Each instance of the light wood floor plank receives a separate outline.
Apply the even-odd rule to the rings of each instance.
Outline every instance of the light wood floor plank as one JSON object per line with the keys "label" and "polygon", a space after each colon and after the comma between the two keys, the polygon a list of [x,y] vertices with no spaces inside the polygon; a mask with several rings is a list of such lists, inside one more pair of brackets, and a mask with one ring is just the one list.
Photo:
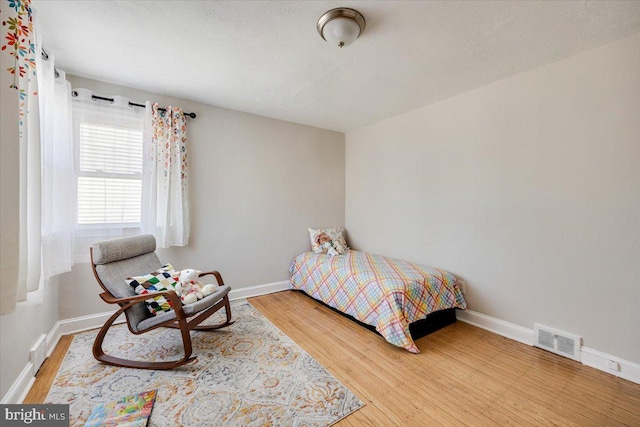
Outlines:
{"label": "light wood floor plank", "polygon": [[[299,292],[286,291],[249,299],[250,303],[364,401],[365,406],[336,424],[340,427],[361,426],[512,426],[640,426],[640,386],[551,353],[513,341],[459,321],[415,342],[422,353],[415,355],[391,345],[378,335],[352,322]],[[71,340],[70,336],[61,339],[56,349],[40,370],[25,403],[43,403]]]}

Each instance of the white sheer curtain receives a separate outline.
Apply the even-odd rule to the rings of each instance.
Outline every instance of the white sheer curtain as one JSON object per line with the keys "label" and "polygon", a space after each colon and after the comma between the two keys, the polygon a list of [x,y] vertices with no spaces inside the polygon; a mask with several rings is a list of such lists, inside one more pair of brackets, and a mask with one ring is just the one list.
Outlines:
{"label": "white sheer curtain", "polygon": [[176,107],[159,108],[158,104],[147,102],[146,109],[144,140],[144,157],[142,231],[155,235],[157,243],[160,247],[185,246],[189,241],[190,225],[189,216],[186,119],[182,110]]}
{"label": "white sheer curtain", "polygon": [[[10,18],[28,24],[20,28],[21,35],[10,45],[15,48],[15,65],[12,72],[15,76],[13,88],[18,90],[19,130],[19,253],[17,281],[1,288],[2,314],[14,311],[16,303],[27,299],[27,293],[36,290],[52,276],[70,270],[72,265],[74,216],[72,211],[74,193],[70,104],[69,95],[70,86],[63,72],[55,70],[53,53],[44,56],[40,38],[34,26],[30,2],[14,2],[8,10]],[[16,48],[19,40],[20,49]]]}
{"label": "white sheer curtain", "polygon": [[[72,101],[74,137],[76,156],[75,171],[78,181],[78,223],[76,231],[76,262],[89,262],[89,247],[96,241],[126,236],[140,234],[142,171],[142,138],[145,114],[144,109],[131,106],[128,98],[120,96],[102,96],[82,87],[73,91],[74,96]],[[113,101],[99,99],[94,96],[106,97]]]}
{"label": "white sheer curtain", "polygon": [[53,53],[49,53],[49,59],[38,62],[38,83],[40,98],[41,160],[42,169],[41,216],[42,278],[45,282],[51,277],[71,270],[74,260],[75,212],[76,186],[75,182],[71,112],[71,84],[66,80],[64,71],[57,70],[58,76],[54,67]]}

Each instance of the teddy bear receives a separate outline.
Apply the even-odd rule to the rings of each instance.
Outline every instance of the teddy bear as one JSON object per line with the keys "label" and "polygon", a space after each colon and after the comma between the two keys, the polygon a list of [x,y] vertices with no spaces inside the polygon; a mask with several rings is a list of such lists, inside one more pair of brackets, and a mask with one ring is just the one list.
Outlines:
{"label": "teddy bear", "polygon": [[186,269],[179,272],[177,283],[175,287],[175,291],[181,299],[184,305],[191,304],[211,294],[215,291],[215,285],[211,284],[206,285],[199,281],[197,281],[201,272],[193,269]]}

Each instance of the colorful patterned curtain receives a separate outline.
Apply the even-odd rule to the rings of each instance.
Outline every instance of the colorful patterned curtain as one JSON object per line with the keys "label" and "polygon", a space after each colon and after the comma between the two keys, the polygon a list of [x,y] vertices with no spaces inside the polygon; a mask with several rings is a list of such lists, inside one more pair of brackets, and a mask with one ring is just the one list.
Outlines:
{"label": "colorful patterned curtain", "polygon": [[2,14],[7,16],[2,18],[2,24],[6,32],[1,49],[13,57],[13,66],[6,69],[13,77],[13,84],[9,87],[17,90],[19,94],[20,138],[27,138],[27,124],[26,117],[28,113],[30,102],[37,93],[36,70],[36,43],[33,22],[33,13],[30,0],[6,0],[2,6]]}
{"label": "colorful patterned curtain", "polygon": [[158,245],[164,248],[172,246],[184,246],[188,244],[190,228],[189,217],[186,124],[186,119],[182,110],[176,107],[159,108],[158,104],[147,102],[146,109],[145,128],[143,140],[144,147],[142,219],[142,230],[155,235]]}

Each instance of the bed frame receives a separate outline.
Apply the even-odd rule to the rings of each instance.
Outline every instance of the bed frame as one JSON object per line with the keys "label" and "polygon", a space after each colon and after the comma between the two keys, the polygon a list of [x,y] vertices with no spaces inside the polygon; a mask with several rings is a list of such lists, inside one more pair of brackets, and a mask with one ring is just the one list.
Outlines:
{"label": "bed frame", "polygon": [[[428,314],[426,318],[414,322],[409,325],[411,336],[414,341],[432,333],[444,327],[456,322],[456,315],[455,308],[451,308],[449,309],[441,310]],[[340,311],[330,306],[323,302],[312,297],[302,290],[292,289],[294,291],[299,292],[324,306],[358,324],[380,335],[374,326],[364,323],[350,315]]]}

